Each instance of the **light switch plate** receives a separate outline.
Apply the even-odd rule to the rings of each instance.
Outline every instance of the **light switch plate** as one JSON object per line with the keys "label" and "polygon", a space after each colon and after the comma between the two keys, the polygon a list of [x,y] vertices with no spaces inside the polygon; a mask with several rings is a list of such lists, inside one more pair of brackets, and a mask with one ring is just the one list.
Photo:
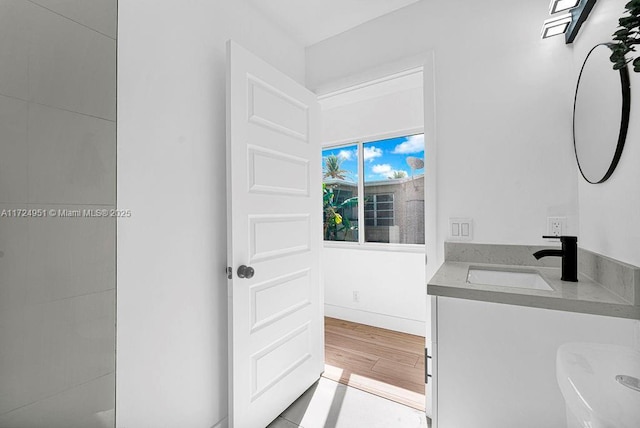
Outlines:
{"label": "light switch plate", "polygon": [[471,218],[449,218],[449,240],[456,241],[469,241],[473,239],[473,222]]}

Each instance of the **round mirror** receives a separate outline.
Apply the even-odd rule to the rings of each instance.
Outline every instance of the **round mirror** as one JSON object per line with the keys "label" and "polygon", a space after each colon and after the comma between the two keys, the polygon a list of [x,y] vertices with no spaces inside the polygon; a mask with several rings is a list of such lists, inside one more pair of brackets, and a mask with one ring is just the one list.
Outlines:
{"label": "round mirror", "polygon": [[579,168],[584,178],[590,183],[601,183],[607,180],[614,171],[623,150],[629,120],[630,106],[630,96],[629,75],[626,67],[618,71],[613,70],[610,59],[611,50],[608,44],[598,44],[587,54],[578,79],[574,103],[573,126],[574,147]]}

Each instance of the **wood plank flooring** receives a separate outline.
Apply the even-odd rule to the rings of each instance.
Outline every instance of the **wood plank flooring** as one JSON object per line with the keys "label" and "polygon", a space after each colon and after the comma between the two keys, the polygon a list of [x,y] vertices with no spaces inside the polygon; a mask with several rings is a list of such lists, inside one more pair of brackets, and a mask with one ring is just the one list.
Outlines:
{"label": "wood plank flooring", "polygon": [[424,353],[425,341],[424,337],[407,334],[337,319],[325,317],[325,370],[323,377],[351,386],[420,410],[424,410],[425,399],[424,368]]}

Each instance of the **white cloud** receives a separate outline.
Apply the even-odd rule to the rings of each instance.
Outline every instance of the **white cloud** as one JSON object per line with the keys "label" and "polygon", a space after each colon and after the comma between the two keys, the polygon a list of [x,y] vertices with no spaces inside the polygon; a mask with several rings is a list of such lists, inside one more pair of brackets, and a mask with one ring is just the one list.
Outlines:
{"label": "white cloud", "polygon": [[373,161],[376,157],[381,157],[383,153],[382,149],[378,148],[374,146],[369,146],[371,147],[364,147],[364,160],[367,161]]}
{"label": "white cloud", "polygon": [[408,175],[407,171],[403,170],[393,170],[390,164],[377,164],[372,167],[372,172],[382,178],[393,178],[394,173],[401,172],[405,174],[406,178]]}
{"label": "white cloud", "polygon": [[424,149],[424,134],[409,136],[407,140],[397,145],[394,149],[392,153],[397,154],[408,154],[422,152]]}
{"label": "white cloud", "polygon": [[387,164],[377,164],[372,167],[372,172],[376,174],[384,176],[388,176],[388,174],[392,173],[392,169],[391,165]]}
{"label": "white cloud", "polygon": [[340,159],[349,161],[350,160],[352,159],[355,153],[355,151],[349,150],[341,150],[337,155]]}

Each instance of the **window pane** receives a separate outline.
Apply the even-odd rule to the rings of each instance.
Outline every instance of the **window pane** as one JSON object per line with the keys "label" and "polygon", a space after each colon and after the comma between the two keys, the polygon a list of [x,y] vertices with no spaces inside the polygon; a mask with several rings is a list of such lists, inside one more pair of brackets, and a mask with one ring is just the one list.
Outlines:
{"label": "window pane", "polygon": [[357,203],[358,191],[357,145],[352,145],[323,150],[323,185],[324,239],[332,241],[358,241],[358,207]]}
{"label": "window pane", "polygon": [[363,146],[365,209],[365,242],[374,242],[424,244],[424,134],[408,136],[366,143]]}

